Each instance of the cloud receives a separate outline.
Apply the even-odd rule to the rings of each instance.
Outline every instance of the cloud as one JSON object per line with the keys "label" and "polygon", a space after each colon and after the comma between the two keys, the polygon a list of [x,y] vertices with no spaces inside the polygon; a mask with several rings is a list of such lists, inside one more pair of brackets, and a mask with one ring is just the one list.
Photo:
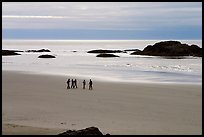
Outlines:
{"label": "cloud", "polygon": [[13,19],[60,19],[65,18],[67,17],[61,16],[21,16],[13,15],[10,15],[6,16],[2,16],[2,18]]}
{"label": "cloud", "polygon": [[163,27],[185,26],[202,26],[202,2],[190,2],[192,3],[184,2],[154,2],[152,3],[134,2],[71,2],[8,2],[10,3],[3,2],[2,15],[2,27],[8,29],[12,28],[17,29],[27,29],[31,28],[46,29],[102,29],[125,30],[130,29],[134,30],[138,30],[155,29]]}

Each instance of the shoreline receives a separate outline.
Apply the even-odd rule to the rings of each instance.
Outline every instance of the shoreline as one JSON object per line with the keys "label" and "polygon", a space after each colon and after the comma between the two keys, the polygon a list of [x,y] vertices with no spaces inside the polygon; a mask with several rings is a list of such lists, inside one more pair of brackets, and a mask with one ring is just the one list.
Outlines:
{"label": "shoreline", "polygon": [[[63,130],[79,129],[86,128],[90,126],[97,126],[103,134],[110,133],[111,135],[118,134],[202,134],[202,85],[174,84],[169,84],[141,83],[93,81],[93,88],[92,92],[87,89],[83,90],[81,85],[82,79],[78,80],[79,84],[77,89],[66,90],[66,83],[67,77],[45,74],[36,74],[12,71],[8,71],[2,70],[2,84],[3,88],[2,99],[3,104],[2,107],[2,124],[13,124],[26,126],[30,126],[34,128],[44,128],[52,130],[56,129]],[[25,128],[19,128],[19,133],[25,133]],[[8,133],[13,131],[7,127]]]}
{"label": "shoreline", "polygon": [[96,80],[94,81],[103,82],[119,83],[130,84],[150,84],[167,85],[193,85],[202,86],[202,81],[201,83],[191,82],[180,82],[176,81],[172,82],[171,80],[171,82],[167,82],[166,80],[166,82],[156,81],[141,80],[136,81],[130,80],[122,80],[119,78],[112,78],[110,79],[106,77],[95,77],[91,76],[88,78],[86,77],[88,76],[82,75],[66,75],[63,73],[57,73],[45,72],[47,73],[43,72],[32,71],[16,70],[8,69],[4,69],[1,71],[14,73],[29,74],[42,75],[49,76],[64,77],[69,78],[86,79],[91,79],[89,78]]}

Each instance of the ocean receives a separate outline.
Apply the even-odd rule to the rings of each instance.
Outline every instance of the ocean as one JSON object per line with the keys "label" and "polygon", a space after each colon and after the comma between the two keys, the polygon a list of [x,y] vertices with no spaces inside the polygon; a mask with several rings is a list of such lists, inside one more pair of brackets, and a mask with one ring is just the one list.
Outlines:
{"label": "ocean", "polygon": [[[130,54],[132,51],[125,53],[115,53],[115,55],[119,55],[119,58],[99,58],[95,56],[98,54],[88,53],[86,51],[97,49],[122,50],[131,49],[138,49],[142,50],[148,45],[152,45],[157,42],[164,41],[166,40],[2,40],[2,49],[14,50],[27,50],[34,49],[38,50],[44,48],[52,51],[49,53],[41,53],[21,52],[19,53],[23,55],[15,56],[2,56],[2,70],[8,70],[25,71],[35,73],[41,73],[57,75],[64,75],[68,78],[83,77],[81,78],[87,79],[111,81],[134,82],[157,83],[172,83],[195,84],[202,84],[202,57],[187,57],[184,59],[167,59],[160,57],[153,56],[131,55]],[[202,40],[178,40],[182,43],[195,44],[202,47]],[[56,58],[52,59],[39,59],[38,56],[44,54],[56,55]]]}

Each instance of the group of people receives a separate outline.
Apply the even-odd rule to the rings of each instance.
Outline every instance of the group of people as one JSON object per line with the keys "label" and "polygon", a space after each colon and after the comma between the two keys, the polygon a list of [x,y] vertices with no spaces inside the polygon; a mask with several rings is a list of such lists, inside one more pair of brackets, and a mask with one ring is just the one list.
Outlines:
{"label": "group of people", "polygon": [[[77,80],[75,79],[68,79],[67,82],[67,89],[74,88],[78,88],[77,85]],[[93,83],[91,79],[90,80],[88,84],[89,84],[89,88],[88,86],[89,90],[91,90],[93,89]],[[86,82],[84,79],[82,83],[82,87],[84,90],[86,86]],[[71,85],[71,86],[70,87],[70,85]]]}
{"label": "group of people", "polygon": [[[67,82],[67,89],[74,88],[78,88],[77,85],[77,80],[75,79],[76,80],[72,79],[73,80],[68,79]],[[70,83],[71,81],[71,85],[70,87]]]}

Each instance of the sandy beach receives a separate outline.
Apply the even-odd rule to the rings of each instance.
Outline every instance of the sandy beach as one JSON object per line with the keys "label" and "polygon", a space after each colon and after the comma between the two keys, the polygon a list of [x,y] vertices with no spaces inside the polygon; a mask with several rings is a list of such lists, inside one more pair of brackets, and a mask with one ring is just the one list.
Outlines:
{"label": "sandy beach", "polygon": [[[93,126],[98,127],[100,131],[104,134],[108,133],[112,135],[147,134],[186,134],[202,134],[202,85],[178,84],[131,83],[98,81],[93,80],[93,90],[82,89],[82,79],[78,78],[78,88],[67,90],[66,87],[66,80],[70,77],[38,74],[10,71],[2,71],[2,118],[3,134],[58,134],[69,129],[76,129],[76,130]],[[86,79],[88,82],[89,78]]]}

